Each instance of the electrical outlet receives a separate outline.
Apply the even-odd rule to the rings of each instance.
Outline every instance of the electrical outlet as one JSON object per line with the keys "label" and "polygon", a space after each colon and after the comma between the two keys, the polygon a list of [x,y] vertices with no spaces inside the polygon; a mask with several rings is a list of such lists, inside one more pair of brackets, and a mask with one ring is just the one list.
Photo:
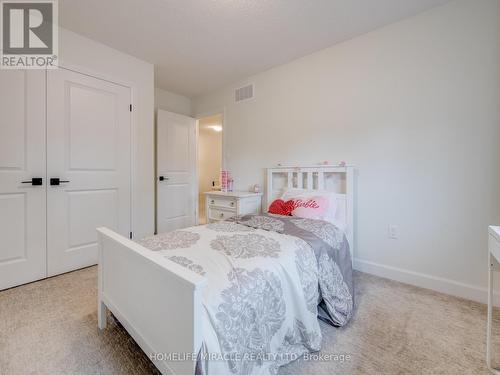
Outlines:
{"label": "electrical outlet", "polygon": [[397,239],[398,237],[398,235],[399,229],[397,225],[389,224],[388,229],[388,238],[393,239]]}

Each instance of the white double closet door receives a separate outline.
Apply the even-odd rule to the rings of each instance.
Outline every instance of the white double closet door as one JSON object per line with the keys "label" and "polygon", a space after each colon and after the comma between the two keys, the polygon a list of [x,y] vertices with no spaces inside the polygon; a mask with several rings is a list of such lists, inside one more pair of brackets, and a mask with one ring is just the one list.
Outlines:
{"label": "white double closet door", "polygon": [[[6,288],[91,265],[97,263],[96,227],[106,226],[128,236],[131,225],[131,151],[130,88],[65,69],[47,71],[0,71],[0,289]],[[37,181],[32,178],[42,178],[42,185]]]}

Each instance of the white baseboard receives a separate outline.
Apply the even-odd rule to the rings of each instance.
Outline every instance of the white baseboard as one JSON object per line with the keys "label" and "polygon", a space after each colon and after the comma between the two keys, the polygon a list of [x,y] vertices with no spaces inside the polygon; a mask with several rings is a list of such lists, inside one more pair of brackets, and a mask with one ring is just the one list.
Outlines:
{"label": "white baseboard", "polygon": [[[354,269],[366,273],[412,285],[427,289],[462,298],[486,304],[487,302],[487,289],[472,285],[459,282],[452,280],[389,266],[354,258]],[[494,293],[494,306],[500,306],[500,291]]]}

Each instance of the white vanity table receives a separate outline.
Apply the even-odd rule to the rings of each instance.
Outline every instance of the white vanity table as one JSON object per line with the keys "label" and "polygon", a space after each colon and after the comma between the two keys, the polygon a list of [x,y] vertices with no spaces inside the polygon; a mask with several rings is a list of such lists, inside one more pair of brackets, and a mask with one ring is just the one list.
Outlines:
{"label": "white vanity table", "polygon": [[235,216],[241,216],[256,213],[260,213],[262,202],[262,193],[242,192],[237,191],[229,192],[212,191],[205,193],[206,197],[206,222],[208,223],[216,221],[225,220]]}
{"label": "white vanity table", "polygon": [[488,245],[489,249],[488,256],[489,261],[488,266],[488,305],[487,328],[487,365],[489,370],[494,374],[500,375],[500,371],[492,368],[491,363],[491,334],[492,324],[493,302],[493,272],[500,272],[500,226],[489,226],[489,233]]}

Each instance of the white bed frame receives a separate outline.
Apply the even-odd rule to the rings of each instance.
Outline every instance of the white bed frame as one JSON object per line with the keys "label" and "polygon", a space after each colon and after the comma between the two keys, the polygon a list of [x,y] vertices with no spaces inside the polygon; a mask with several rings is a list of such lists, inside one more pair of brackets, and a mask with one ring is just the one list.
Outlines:
{"label": "white bed frame", "polygon": [[[196,357],[202,344],[202,293],[206,283],[206,279],[126,238],[106,228],[98,228],[99,254],[98,277],[98,327],[102,329],[106,328],[107,310],[111,311],[143,350],[151,359],[162,374],[191,375],[195,374]],[[353,241],[353,167],[313,166],[315,167],[281,167],[268,169],[267,204],[280,193],[280,175],[285,174],[287,180],[286,187],[326,189],[345,195],[347,226],[350,230],[349,239],[352,249]],[[177,354],[178,358],[168,357]],[[184,355],[186,360],[181,360]]]}

